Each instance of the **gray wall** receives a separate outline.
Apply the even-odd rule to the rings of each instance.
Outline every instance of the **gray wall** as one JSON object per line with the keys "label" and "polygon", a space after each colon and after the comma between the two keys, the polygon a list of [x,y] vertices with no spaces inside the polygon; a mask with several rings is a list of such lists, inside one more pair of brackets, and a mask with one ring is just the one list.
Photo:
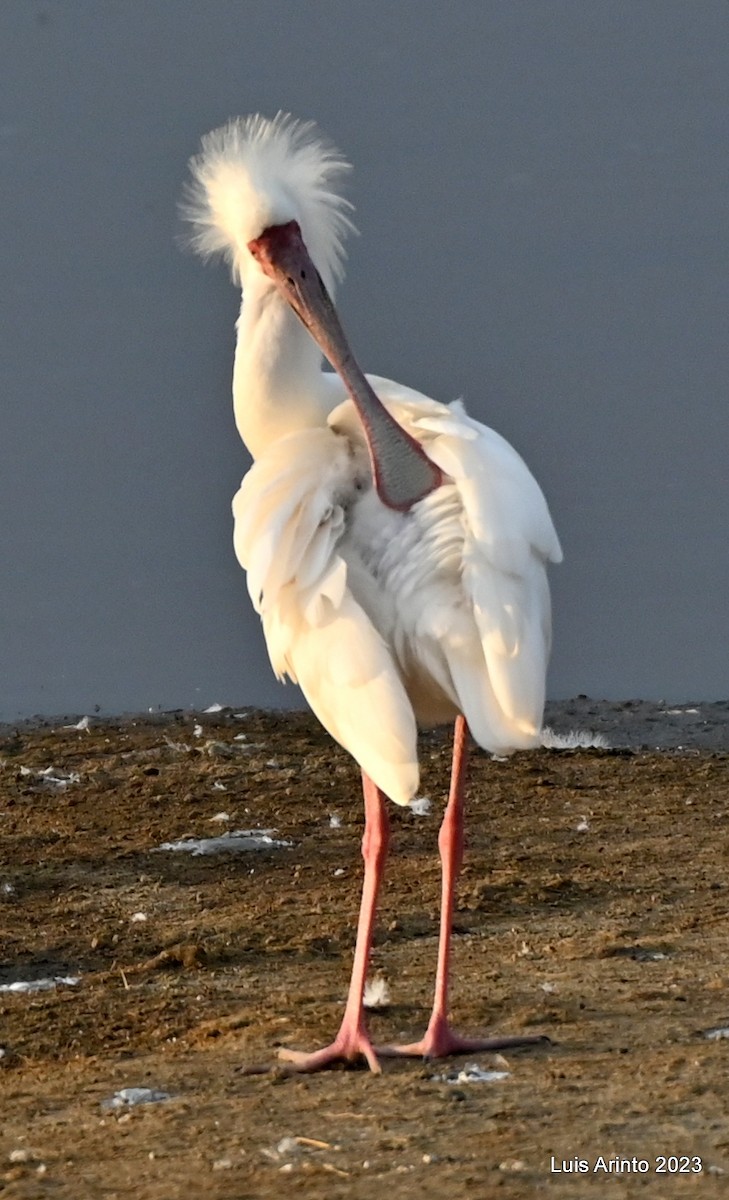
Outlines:
{"label": "gray wall", "polygon": [[723,0],[366,0],[230,0],[5,0],[0,8],[0,152],[2,187],[2,378],[0,715],[207,705],[296,703],[296,693],[273,685],[259,631],[230,544],[230,498],[248,463],[231,421],[229,382],[237,299],[222,268],[208,268],[178,251],[176,206],[187,164],[201,134],[234,114],[283,109],[317,120],[356,164],[352,187],[362,237],[352,244],[348,280],[339,299],[362,364],[447,399],[463,394],[473,412],[513,440],[543,482],[568,558],[553,575],[556,631],[550,694],[714,699],[727,694],[727,445],[727,103],[729,99],[729,11]]}

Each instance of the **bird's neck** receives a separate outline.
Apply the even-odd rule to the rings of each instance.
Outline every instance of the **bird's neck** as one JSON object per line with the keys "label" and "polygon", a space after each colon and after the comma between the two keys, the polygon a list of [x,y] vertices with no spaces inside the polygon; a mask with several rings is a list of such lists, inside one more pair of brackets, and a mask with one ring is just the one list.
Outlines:
{"label": "bird's neck", "polygon": [[233,378],[234,413],[239,433],[252,456],[258,458],[271,443],[297,430],[325,425],[329,408],[322,380],[321,353],[304,327],[286,303],[273,289],[246,283],[238,326]]}

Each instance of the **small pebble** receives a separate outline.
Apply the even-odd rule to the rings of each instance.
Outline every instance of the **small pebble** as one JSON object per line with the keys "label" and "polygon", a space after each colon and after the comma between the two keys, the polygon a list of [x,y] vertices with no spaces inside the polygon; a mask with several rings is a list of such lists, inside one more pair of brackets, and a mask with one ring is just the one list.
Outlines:
{"label": "small pebble", "polygon": [[222,1158],[214,1161],[212,1165],[212,1170],[214,1171],[231,1170],[233,1166],[233,1161],[229,1158]]}

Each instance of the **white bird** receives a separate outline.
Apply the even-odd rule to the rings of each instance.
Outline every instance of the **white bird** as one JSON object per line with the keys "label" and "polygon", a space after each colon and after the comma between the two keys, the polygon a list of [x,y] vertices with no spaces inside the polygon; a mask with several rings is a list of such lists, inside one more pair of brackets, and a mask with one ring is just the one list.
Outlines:
{"label": "white bird", "polygon": [[[349,994],[340,1030],[331,1044],[311,1054],[281,1050],[294,1069],[309,1071],[363,1056],[373,1071],[381,1069],[364,1021],[363,998],[377,898],[388,844],[387,798],[407,807],[418,789],[417,726],[455,721],[452,782],[439,839],[443,871],[440,936],[433,1011],[423,1040],[378,1052],[438,1056],[539,1040],[531,1038],[461,1039],[448,1024],[448,984],[454,888],[463,850],[463,806],[468,728],[479,745],[497,756],[539,745],[550,638],[550,605],[546,565],[561,560],[561,550],[543,494],[521,458],[501,436],[470,417],[460,402],[444,405],[387,379],[361,373],[340,325],[330,296],[342,271],[344,237],[352,230],[351,207],[338,188],[350,166],[314,126],[281,114],[235,120],[206,136],[192,167],[184,215],[193,223],[192,244],[204,257],[223,252],[244,295],[237,327],[233,390],[236,424],[254,462],[233,502],[235,549],[262,623],[274,672],[298,683],[318,719],[362,768],[365,809],[363,893]],[[322,371],[322,352],[335,371]]]}

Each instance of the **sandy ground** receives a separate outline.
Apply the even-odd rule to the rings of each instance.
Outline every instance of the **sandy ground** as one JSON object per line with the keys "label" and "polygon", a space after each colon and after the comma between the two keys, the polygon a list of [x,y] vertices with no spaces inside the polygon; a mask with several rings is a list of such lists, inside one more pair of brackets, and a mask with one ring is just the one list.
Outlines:
{"label": "sandy ground", "polygon": [[[92,722],[88,731],[50,722],[3,729],[0,738],[0,1197],[45,1200],[305,1197],[462,1197],[723,1196],[729,1183],[729,1039],[706,1035],[729,1026],[728,705],[596,705],[585,697],[547,712],[555,729],[597,728],[614,749],[544,750],[501,762],[475,755],[468,805],[468,848],[456,919],[453,1019],[465,1031],[542,1032],[549,1043],[474,1061],[502,1077],[476,1083],[442,1078],[467,1063],[385,1062],[383,1076],[345,1069],[310,1077],[245,1074],[246,1064],[274,1061],[279,1044],[313,1049],[336,1031],[346,990],[359,894],[361,810],[356,769],[307,716],[232,712]],[[449,740],[440,733],[423,738],[423,793],[434,799],[430,816],[394,811],[392,852],[372,969],[388,981],[391,1003],[369,1017],[376,1040],[416,1036],[427,1021],[436,948],[439,872],[434,840],[448,773]],[[208,838],[243,829],[267,829],[289,845],[197,855],[158,847],[186,837]],[[154,1088],[170,1098],[131,1107],[112,1103],[123,1088]],[[645,1173],[599,1169],[616,1156],[645,1161]],[[14,983],[75,978],[45,991],[8,990]]]}

